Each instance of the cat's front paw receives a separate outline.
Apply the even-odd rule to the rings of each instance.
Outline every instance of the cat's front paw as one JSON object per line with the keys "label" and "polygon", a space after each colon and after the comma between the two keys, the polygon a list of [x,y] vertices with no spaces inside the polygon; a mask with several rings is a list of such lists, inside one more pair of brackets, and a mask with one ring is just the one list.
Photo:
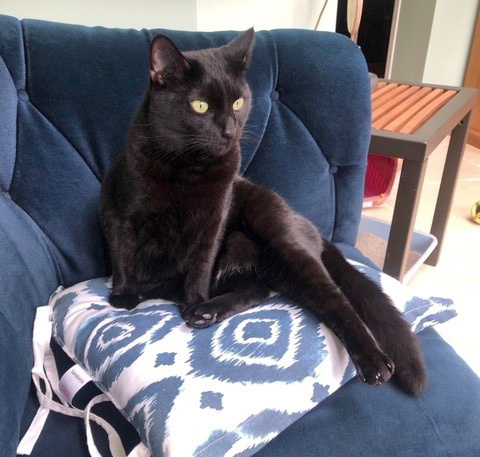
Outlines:
{"label": "cat's front paw", "polygon": [[208,306],[208,302],[194,306],[190,306],[182,311],[182,315],[188,327],[195,328],[205,328],[210,326],[217,321],[217,313]]}
{"label": "cat's front paw", "polygon": [[130,310],[136,307],[140,301],[139,295],[127,294],[117,294],[111,293],[109,297],[109,304],[116,308],[122,308]]}
{"label": "cat's front paw", "polygon": [[365,383],[376,386],[383,384],[389,380],[394,372],[395,367],[392,360],[378,348],[375,348],[355,358],[354,362],[357,372],[358,377]]}

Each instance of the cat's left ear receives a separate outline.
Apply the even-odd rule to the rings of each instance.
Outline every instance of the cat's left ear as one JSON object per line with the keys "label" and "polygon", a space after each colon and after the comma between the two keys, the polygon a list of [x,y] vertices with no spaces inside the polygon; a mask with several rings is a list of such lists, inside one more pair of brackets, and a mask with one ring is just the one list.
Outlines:
{"label": "cat's left ear", "polygon": [[243,73],[249,64],[255,39],[255,32],[253,27],[252,27],[242,33],[222,48],[224,54],[232,69],[236,73]]}
{"label": "cat's left ear", "polygon": [[151,43],[150,50],[150,75],[152,80],[158,84],[162,85],[169,79],[179,79],[190,66],[187,60],[174,44],[168,37],[159,34],[154,37]]}

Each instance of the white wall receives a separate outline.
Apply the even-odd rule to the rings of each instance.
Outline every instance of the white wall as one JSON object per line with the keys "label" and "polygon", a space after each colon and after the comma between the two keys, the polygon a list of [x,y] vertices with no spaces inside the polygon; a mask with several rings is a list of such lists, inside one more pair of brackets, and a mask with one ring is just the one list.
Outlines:
{"label": "white wall", "polygon": [[436,5],[436,0],[401,0],[395,44],[394,48],[391,73],[390,77],[394,79],[416,83],[422,82],[425,64]]}
{"label": "white wall", "polygon": [[[279,28],[313,28],[320,10],[325,0],[154,0],[0,0],[0,13],[22,18],[32,18],[92,26],[99,25],[109,27],[132,28],[167,28],[185,30],[243,30],[253,25],[257,30]],[[329,0],[320,24],[319,30],[335,30],[337,0]]]}
{"label": "white wall", "polygon": [[196,30],[196,0],[0,0],[0,14],[10,15],[21,19],[26,18],[42,19],[60,22],[93,26],[101,25],[107,27],[132,28],[166,28],[184,30]]}
{"label": "white wall", "polygon": [[[313,29],[318,15],[323,5],[326,0],[245,0],[241,1],[235,0],[197,0],[197,29],[202,31],[223,30],[243,30],[253,26],[258,30],[280,28],[304,28]],[[318,29],[334,31],[336,23],[337,0],[329,0]]]}
{"label": "white wall", "polygon": [[423,75],[423,82],[428,83],[458,86],[462,85],[469,54],[471,40],[474,29],[479,0],[437,0],[435,10]]}

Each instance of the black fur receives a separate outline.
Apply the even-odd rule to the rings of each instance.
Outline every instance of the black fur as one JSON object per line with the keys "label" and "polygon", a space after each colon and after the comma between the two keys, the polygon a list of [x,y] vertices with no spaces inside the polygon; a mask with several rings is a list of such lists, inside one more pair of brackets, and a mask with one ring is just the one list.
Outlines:
{"label": "black fur", "polygon": [[[356,366],[360,379],[375,386],[386,382],[393,375],[402,390],[417,396],[425,386],[426,376],[417,340],[399,314],[379,287],[350,265],[333,245],[323,240],[314,226],[291,209],[279,195],[249,182],[238,175],[240,156],[239,142],[251,105],[251,94],[244,78],[254,39],[252,28],[224,47],[182,54],[168,38],[158,35],[151,44],[150,85],[129,132],[125,151],[115,162],[102,185],[101,220],[109,244],[113,267],[113,286],[110,302],[115,306],[133,308],[142,298],[161,297],[178,301],[187,324],[198,328],[205,327],[257,304],[275,290],[316,312],[342,341]],[[191,100],[208,102],[208,109],[203,115],[193,112]],[[241,110],[233,111],[233,103],[241,97],[245,101]]]}

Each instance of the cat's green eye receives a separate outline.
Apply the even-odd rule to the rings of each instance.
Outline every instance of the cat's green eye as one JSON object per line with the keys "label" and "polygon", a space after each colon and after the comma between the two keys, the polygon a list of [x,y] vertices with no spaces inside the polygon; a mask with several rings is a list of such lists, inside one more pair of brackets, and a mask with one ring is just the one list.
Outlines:
{"label": "cat's green eye", "polygon": [[244,98],[238,98],[233,104],[233,109],[234,111],[238,111],[242,109],[244,104]]}
{"label": "cat's green eye", "polygon": [[196,112],[200,114],[204,114],[208,109],[208,103],[204,101],[200,100],[192,100],[191,103],[192,109]]}

